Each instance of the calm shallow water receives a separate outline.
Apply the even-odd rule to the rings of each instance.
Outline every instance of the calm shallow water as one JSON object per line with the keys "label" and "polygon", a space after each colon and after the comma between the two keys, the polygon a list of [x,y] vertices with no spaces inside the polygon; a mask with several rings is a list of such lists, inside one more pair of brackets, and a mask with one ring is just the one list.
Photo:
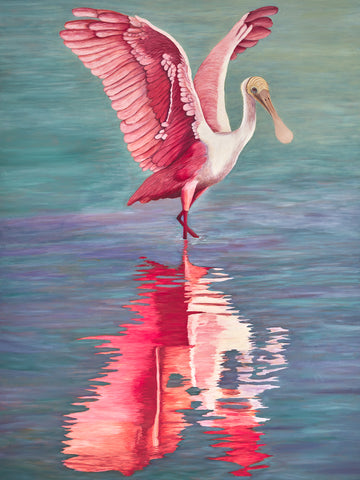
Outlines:
{"label": "calm shallow water", "polygon": [[[124,204],[140,182],[140,173],[129,157],[113,114],[97,82],[65,48],[56,34],[76,4],[67,0],[54,7],[42,1],[4,3],[5,30],[9,40],[3,47],[2,136],[2,339],[2,479],[113,479],[128,475],[141,479],[221,479],[252,475],[255,479],[357,479],[359,475],[358,445],[359,343],[359,200],[358,102],[353,94],[359,67],[354,60],[357,4],[349,1],[344,7],[331,2],[303,2],[301,7],[281,2],[272,35],[232,66],[228,82],[229,112],[233,124],[238,123],[241,104],[239,82],[250,74],[262,74],[269,82],[278,111],[295,133],[295,142],[287,147],[276,142],[269,119],[260,110],[257,131],[230,177],[204,195],[194,207],[189,221],[202,238],[184,245],[175,216],[180,208],[176,200],[126,208]],[[246,10],[263,5],[245,2],[240,6],[228,0],[218,7],[215,1],[194,7],[191,2],[159,2],[157,9],[138,1],[129,6],[110,3],[105,7],[143,16],[172,33],[184,46],[195,70],[208,51]],[[334,39],[334,27],[343,34]]]}

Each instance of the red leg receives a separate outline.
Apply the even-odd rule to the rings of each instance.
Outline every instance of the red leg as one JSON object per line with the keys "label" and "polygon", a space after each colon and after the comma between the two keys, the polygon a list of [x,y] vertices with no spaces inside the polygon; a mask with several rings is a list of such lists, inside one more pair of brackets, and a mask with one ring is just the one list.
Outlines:
{"label": "red leg", "polygon": [[189,232],[189,228],[187,223],[188,215],[188,211],[184,210],[183,213],[183,239],[187,239],[187,233]]}
{"label": "red leg", "polygon": [[191,206],[194,202],[206,189],[199,190],[195,193],[197,182],[193,181],[185,185],[182,191],[181,197],[183,209],[176,218],[183,227],[183,239],[187,239],[187,233],[198,239],[198,235],[187,225],[188,213]]}
{"label": "red leg", "polygon": [[[184,225],[184,221],[183,223],[182,217],[185,212],[183,209],[176,218],[183,227]],[[187,227],[187,232],[195,238],[199,238],[199,237],[188,225]]]}
{"label": "red leg", "polygon": [[193,203],[194,203],[196,199],[206,191],[208,187],[206,187],[202,189],[197,191],[194,195],[192,200],[191,203],[190,207],[191,207]]}

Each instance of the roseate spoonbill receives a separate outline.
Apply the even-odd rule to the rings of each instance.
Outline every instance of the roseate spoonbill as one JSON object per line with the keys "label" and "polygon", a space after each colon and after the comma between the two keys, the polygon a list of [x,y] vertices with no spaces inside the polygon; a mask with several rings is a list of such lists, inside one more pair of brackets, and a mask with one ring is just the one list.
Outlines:
{"label": "roseate spoonbill", "polygon": [[270,34],[271,20],[268,16],[278,13],[277,7],[270,6],[257,9],[244,15],[210,53],[201,65],[193,81],[188,58],[179,43],[168,34],[138,16],[132,17],[108,10],[85,8],[75,8],[72,13],[77,17],[90,17],[86,19],[70,21],[65,24],[66,30],[59,32],[66,46],[72,50],[92,73],[102,79],[105,92],[111,100],[121,122],[120,127],[131,154],[143,170],[149,170],[153,172],[129,199],[128,206],[137,201],[144,203],[163,198],[181,197],[182,209],[177,218],[183,227],[183,238],[188,234],[198,237],[188,225],[188,212],[194,201],[210,186],[222,180],[233,168],[241,151],[253,135],[256,122],[255,99],[272,115],[278,140],[284,143],[292,142],[293,135],[277,114],[271,102],[268,84],[263,78],[256,76],[245,79],[240,86],[244,105],[242,122],[238,129],[231,131],[225,107],[224,82],[229,61]]}

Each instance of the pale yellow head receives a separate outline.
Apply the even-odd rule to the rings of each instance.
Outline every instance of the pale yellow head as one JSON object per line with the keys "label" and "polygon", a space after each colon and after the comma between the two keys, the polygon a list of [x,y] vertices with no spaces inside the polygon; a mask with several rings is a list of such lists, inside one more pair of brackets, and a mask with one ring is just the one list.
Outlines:
{"label": "pale yellow head", "polygon": [[254,77],[249,78],[246,88],[247,93],[260,103],[270,114],[273,118],[276,136],[280,142],[285,143],[290,143],[293,139],[293,134],[289,128],[285,125],[278,115],[272,103],[270,96],[268,83],[261,77],[254,76]]}
{"label": "pale yellow head", "polygon": [[267,82],[261,77],[259,77],[255,76],[250,78],[247,84],[247,92],[255,98],[256,98],[255,95],[259,93],[263,90],[265,90],[269,91],[269,87]]}

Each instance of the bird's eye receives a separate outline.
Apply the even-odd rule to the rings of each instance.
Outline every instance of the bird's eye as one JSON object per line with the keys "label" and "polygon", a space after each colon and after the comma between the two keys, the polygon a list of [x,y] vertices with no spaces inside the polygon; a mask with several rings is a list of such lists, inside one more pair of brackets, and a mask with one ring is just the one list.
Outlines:
{"label": "bird's eye", "polygon": [[256,87],[252,87],[251,89],[252,93],[256,94],[257,92],[258,94],[258,91]]}

